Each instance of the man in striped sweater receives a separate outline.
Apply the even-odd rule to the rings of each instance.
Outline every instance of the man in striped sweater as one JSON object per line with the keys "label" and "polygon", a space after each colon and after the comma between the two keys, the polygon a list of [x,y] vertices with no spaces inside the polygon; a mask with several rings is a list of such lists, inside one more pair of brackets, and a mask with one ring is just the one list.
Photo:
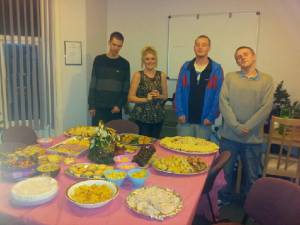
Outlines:
{"label": "man in striped sweater", "polygon": [[88,100],[90,114],[92,118],[92,125],[97,126],[100,120],[107,122],[111,120],[122,118],[122,108],[126,104],[130,81],[130,66],[128,61],[119,55],[119,52],[123,46],[124,38],[120,32],[113,32],[111,35],[108,43],[109,47],[108,53],[97,56],[94,61],[90,86]]}

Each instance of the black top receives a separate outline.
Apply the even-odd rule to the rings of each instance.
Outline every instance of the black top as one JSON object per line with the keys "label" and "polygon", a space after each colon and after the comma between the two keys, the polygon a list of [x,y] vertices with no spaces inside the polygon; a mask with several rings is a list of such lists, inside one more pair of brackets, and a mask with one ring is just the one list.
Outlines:
{"label": "black top", "polygon": [[[209,78],[211,71],[211,59],[209,59],[209,62],[205,69],[200,73],[197,73],[194,67],[195,59],[190,62],[189,66],[188,67],[190,71],[190,85],[191,87],[189,95],[189,108],[188,112],[189,112],[188,122],[191,123],[197,123],[197,124],[201,123],[201,120],[204,102],[205,93],[207,84],[209,80]],[[200,76],[200,79],[197,77]]]}
{"label": "black top", "polygon": [[[144,103],[136,103],[130,115],[133,120],[139,121],[145,123],[151,124],[155,123],[159,123],[163,121],[165,113],[162,103],[162,99],[153,99],[152,101]],[[141,79],[136,93],[137,97],[144,98],[146,98],[148,93],[152,91],[153,90],[157,90],[161,95],[162,93],[161,76],[161,71],[156,71],[156,73],[154,77],[153,78],[149,78],[149,77],[145,75],[143,71],[140,71]]]}
{"label": "black top", "polygon": [[88,99],[89,109],[101,108],[106,109],[110,109],[114,106],[119,106],[120,109],[125,105],[129,89],[130,79],[130,69],[129,62],[121,56],[115,59],[109,58],[105,53],[96,57],[94,61],[91,80]]}

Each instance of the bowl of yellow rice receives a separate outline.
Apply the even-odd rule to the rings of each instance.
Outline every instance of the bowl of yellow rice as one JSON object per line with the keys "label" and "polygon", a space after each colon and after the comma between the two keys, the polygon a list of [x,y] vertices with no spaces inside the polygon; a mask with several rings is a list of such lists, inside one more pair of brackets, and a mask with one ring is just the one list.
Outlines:
{"label": "bowl of yellow rice", "polygon": [[143,186],[144,186],[145,182],[149,176],[150,175],[148,171],[148,170],[141,168],[135,168],[130,170],[129,169],[128,174],[129,179],[132,183],[134,188],[139,188]]}
{"label": "bowl of yellow rice", "polygon": [[101,207],[105,205],[117,197],[119,190],[117,186],[113,183],[108,181],[102,180],[85,180],[87,181],[82,181],[74,184],[67,189],[66,194],[67,197],[69,201],[78,206],[84,208],[96,208]]}
{"label": "bowl of yellow rice", "polygon": [[123,183],[127,175],[127,173],[126,172],[122,170],[115,169],[113,170],[108,170],[104,171],[104,176],[106,179],[107,180],[114,183],[115,184],[120,187]]}

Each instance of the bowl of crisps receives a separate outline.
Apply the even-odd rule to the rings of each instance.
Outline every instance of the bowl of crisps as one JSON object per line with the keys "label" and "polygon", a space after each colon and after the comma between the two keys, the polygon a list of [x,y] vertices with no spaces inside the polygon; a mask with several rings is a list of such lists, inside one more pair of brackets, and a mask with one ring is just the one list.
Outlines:
{"label": "bowl of crisps", "polygon": [[149,176],[149,174],[148,170],[140,168],[136,168],[129,170],[128,173],[129,180],[132,182],[134,188],[139,188],[143,186],[144,186],[145,182]]}
{"label": "bowl of crisps", "polygon": [[67,189],[66,194],[67,199],[74,204],[82,208],[96,208],[104,206],[117,197],[119,190],[117,186],[113,183],[108,181],[102,180],[85,180],[87,181],[82,181],[74,184]]}
{"label": "bowl of crisps", "polygon": [[37,142],[42,148],[46,148],[50,147],[53,143],[53,139],[51,138],[39,138],[38,137]]}
{"label": "bowl of crisps", "polygon": [[124,154],[125,155],[120,155],[114,156],[113,160],[114,160],[115,163],[122,163],[131,162],[131,161],[133,157],[132,155],[128,155]]}
{"label": "bowl of crisps", "polygon": [[127,171],[135,168],[138,167],[138,164],[134,162],[126,162],[124,163],[120,163],[116,164],[116,168],[120,169],[121,170]]}
{"label": "bowl of crisps", "polygon": [[106,179],[107,180],[114,183],[118,186],[121,186],[123,183],[127,175],[127,173],[125,171],[116,169],[112,169],[114,170],[108,170],[104,171],[104,176]]}
{"label": "bowl of crisps", "polygon": [[45,164],[39,165],[36,169],[37,173],[41,175],[52,176],[50,177],[55,177],[59,174],[60,168],[61,167],[57,164],[53,163],[47,163]]}
{"label": "bowl of crisps", "polygon": [[56,154],[44,154],[46,155],[42,155],[38,157],[39,164],[49,164],[47,163],[59,164],[63,159],[64,158],[60,155]]}

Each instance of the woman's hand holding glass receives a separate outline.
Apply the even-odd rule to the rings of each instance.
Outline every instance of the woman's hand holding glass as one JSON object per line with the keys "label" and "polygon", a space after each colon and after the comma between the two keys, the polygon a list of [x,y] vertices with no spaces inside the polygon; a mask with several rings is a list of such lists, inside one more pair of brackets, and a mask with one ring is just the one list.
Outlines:
{"label": "woman's hand holding glass", "polygon": [[152,90],[150,93],[152,94],[152,98],[156,99],[160,98],[160,94],[158,90]]}
{"label": "woman's hand holding glass", "polygon": [[153,101],[151,100],[153,99],[152,92],[149,92],[147,95],[146,100],[147,98],[147,102]]}

